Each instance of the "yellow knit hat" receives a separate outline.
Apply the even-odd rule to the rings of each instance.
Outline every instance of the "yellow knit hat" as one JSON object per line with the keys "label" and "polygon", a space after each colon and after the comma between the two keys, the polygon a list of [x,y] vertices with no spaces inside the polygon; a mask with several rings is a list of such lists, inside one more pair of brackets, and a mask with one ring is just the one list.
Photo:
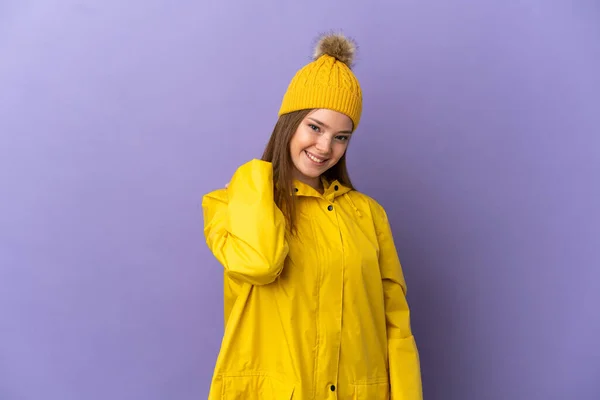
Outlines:
{"label": "yellow knit hat", "polygon": [[301,68],[292,79],[284,96],[278,115],[305,109],[320,108],[335,110],[348,116],[353,122],[353,129],[356,129],[359,123],[362,111],[362,92],[358,81],[351,69],[357,45],[350,39],[340,34],[325,34],[318,40],[313,57],[313,61]]}

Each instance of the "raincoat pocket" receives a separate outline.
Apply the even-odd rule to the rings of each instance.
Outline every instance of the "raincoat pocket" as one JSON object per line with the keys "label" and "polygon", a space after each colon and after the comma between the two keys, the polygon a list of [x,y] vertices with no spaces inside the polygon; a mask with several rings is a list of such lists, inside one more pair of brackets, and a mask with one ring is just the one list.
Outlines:
{"label": "raincoat pocket", "polygon": [[354,386],[354,395],[353,400],[390,400],[390,389],[388,381],[376,381],[372,383],[356,384]]}
{"label": "raincoat pocket", "polygon": [[283,382],[270,376],[263,374],[253,374],[249,375],[223,376],[223,400],[291,400],[294,392],[294,386]]}

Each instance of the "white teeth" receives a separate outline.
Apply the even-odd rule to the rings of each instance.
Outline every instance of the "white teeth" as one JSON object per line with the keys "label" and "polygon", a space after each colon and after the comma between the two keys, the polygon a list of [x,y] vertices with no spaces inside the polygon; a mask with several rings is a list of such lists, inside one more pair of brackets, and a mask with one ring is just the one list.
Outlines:
{"label": "white teeth", "polygon": [[313,161],[318,163],[322,163],[326,160],[317,158],[311,154],[307,152],[305,152],[308,157],[309,158]]}

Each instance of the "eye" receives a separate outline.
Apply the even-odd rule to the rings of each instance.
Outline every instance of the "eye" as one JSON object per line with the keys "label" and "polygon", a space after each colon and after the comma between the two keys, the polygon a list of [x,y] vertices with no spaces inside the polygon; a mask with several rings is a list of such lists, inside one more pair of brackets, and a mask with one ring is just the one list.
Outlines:
{"label": "eye", "polygon": [[340,135],[341,136],[336,136],[336,140],[342,141],[346,141],[350,138],[348,136]]}
{"label": "eye", "polygon": [[313,124],[308,124],[308,125],[313,131],[318,132],[320,131],[320,128],[317,126]]}

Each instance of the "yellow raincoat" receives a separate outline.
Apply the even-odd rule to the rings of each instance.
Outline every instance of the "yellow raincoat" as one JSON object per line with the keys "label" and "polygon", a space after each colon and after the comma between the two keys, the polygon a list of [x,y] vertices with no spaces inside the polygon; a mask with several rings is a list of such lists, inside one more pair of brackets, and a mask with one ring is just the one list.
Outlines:
{"label": "yellow raincoat", "polygon": [[254,159],[237,169],[228,187],[205,195],[203,201],[205,234],[208,246],[224,268],[225,331],[209,394],[209,400],[287,400],[291,399],[422,400],[421,378],[418,351],[411,331],[405,282],[385,211],[376,201],[337,182],[326,182],[323,195],[304,183],[296,182],[298,235],[294,236],[287,232],[283,214],[274,204],[271,163]]}

